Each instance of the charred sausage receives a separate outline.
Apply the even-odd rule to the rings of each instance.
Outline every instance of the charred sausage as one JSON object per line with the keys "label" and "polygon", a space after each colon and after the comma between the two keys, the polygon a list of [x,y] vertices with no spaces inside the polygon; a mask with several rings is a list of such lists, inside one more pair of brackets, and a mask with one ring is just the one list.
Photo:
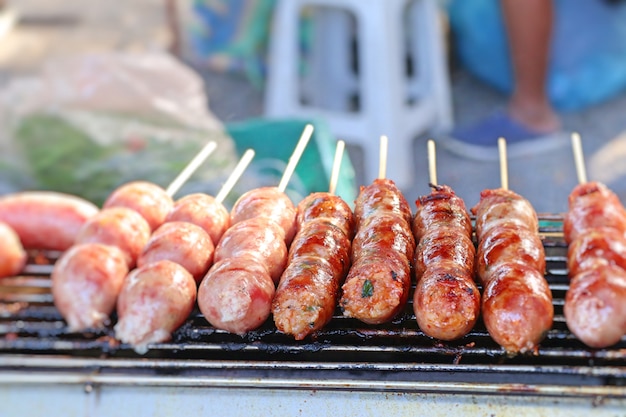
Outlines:
{"label": "charred sausage", "polygon": [[467,334],[474,326],[480,314],[480,293],[474,281],[474,270],[475,248],[471,237],[472,229],[470,217],[463,201],[448,186],[435,186],[429,195],[423,196],[416,201],[416,211],[413,222],[413,232],[417,242],[414,257],[415,274],[417,283],[413,299],[413,308],[418,325],[427,336],[442,340],[455,340]]}
{"label": "charred sausage", "polygon": [[350,258],[351,238],[354,233],[354,218],[350,207],[340,197],[327,193],[313,193],[302,200],[297,207],[297,232],[289,251],[288,265],[280,279],[272,305],[272,312],[276,328],[286,334],[293,335],[296,340],[300,340],[322,328],[331,320],[337,304],[340,287],[350,267]]}
{"label": "charred sausage", "polygon": [[411,283],[411,260],[415,247],[415,242],[411,229],[411,210],[404,196],[390,179],[376,179],[372,184],[361,188],[355,203],[356,232],[352,245],[352,264],[342,288],[340,303],[344,316],[356,318],[366,323],[377,324],[389,321],[404,308],[408,300]]}

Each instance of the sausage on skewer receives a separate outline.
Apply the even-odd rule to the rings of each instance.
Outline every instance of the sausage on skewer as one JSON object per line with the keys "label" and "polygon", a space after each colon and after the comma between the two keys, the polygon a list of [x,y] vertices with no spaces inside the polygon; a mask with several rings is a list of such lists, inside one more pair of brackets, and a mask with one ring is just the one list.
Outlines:
{"label": "sausage on skewer", "polygon": [[339,289],[350,266],[350,252],[351,242],[354,232],[354,218],[350,207],[339,197],[329,193],[317,192],[306,197],[297,205],[297,220],[298,230],[289,252],[288,265],[280,279],[272,305],[272,311],[275,324],[279,331],[293,335],[296,340],[301,340],[325,326],[331,319],[338,301]]}
{"label": "sausage on skewer", "polygon": [[608,347],[618,342],[626,333],[626,263],[626,211],[617,196],[603,184],[596,182],[584,182],[573,189],[569,197],[569,208],[564,219],[564,236],[568,245],[568,267],[570,279],[570,285],[566,295],[563,310],[567,325],[574,335],[588,346],[595,348]]}
{"label": "sausage on skewer", "polygon": [[351,257],[352,265],[342,287],[341,307],[345,316],[356,318],[366,323],[377,324],[389,321],[403,309],[408,299],[411,282],[411,261],[415,248],[415,242],[411,228],[411,210],[404,196],[391,180],[378,178],[370,186],[362,187],[355,202],[356,235],[353,241]]}
{"label": "sausage on skewer", "polygon": [[418,242],[415,252],[415,272],[417,284],[414,294],[414,311],[418,325],[425,334],[434,338],[448,341],[457,339],[467,334],[474,326],[480,314],[480,293],[474,281],[474,269],[475,247],[471,238],[472,224],[464,203],[448,186],[433,186],[432,194],[419,198],[416,202],[417,208],[413,223],[413,232]]}
{"label": "sausage on skewer", "polygon": [[537,216],[530,202],[512,191],[502,188],[482,191],[479,203],[471,210],[476,216],[476,232],[478,241],[477,256],[477,266],[478,276],[483,286],[482,313],[485,325],[493,339],[510,354],[534,352],[552,325],[554,315],[551,291],[544,276],[545,268],[545,255],[543,246],[538,236],[538,221]]}

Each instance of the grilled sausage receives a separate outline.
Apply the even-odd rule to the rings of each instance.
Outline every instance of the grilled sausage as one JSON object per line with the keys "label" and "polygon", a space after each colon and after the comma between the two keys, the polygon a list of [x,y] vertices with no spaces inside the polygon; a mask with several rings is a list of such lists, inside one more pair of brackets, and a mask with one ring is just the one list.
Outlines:
{"label": "grilled sausage", "polygon": [[287,196],[275,187],[265,187],[247,192],[238,199],[230,213],[231,226],[223,235],[215,250],[214,264],[200,284],[198,302],[200,309],[209,323],[216,327],[233,333],[242,334],[259,327],[269,316],[276,285],[287,263],[288,245],[291,241],[295,232],[295,208]]}
{"label": "grilled sausage", "polygon": [[79,230],[85,222],[99,211],[97,206],[81,198],[63,193],[40,191],[24,191],[0,197],[0,221],[6,223],[17,233],[23,246],[27,249],[40,249],[64,251],[71,247],[75,242],[76,236]]}
{"label": "grilled sausage", "polygon": [[476,217],[476,230],[478,242],[477,261],[478,276],[483,285],[482,310],[483,321],[491,337],[510,354],[514,354],[535,351],[551,327],[554,315],[551,291],[544,276],[545,262],[545,254],[543,246],[538,236],[538,218],[530,202],[512,191],[503,189],[494,189],[481,192],[480,201],[472,210]]}
{"label": "grilled sausage", "polygon": [[626,212],[618,197],[602,183],[590,182],[576,186],[570,194],[568,201],[569,207],[564,219],[564,230],[565,240],[569,243],[568,252],[568,265],[570,285],[566,295],[563,309],[567,326],[576,337],[588,346],[595,348],[608,347],[618,342],[626,332],[626,243]]}
{"label": "grilled sausage", "polygon": [[76,245],[62,254],[55,264],[51,276],[52,293],[55,306],[66,321],[71,331],[81,331],[92,328],[99,328],[109,323],[109,315],[113,312],[124,280],[128,272],[128,266],[125,254],[118,247],[94,243]]}
{"label": "grilled sausage", "polygon": [[377,324],[389,321],[404,308],[408,299],[411,282],[411,259],[416,246],[410,224],[412,215],[408,203],[400,191],[390,179],[377,179],[367,187],[362,186],[355,202],[356,233],[352,245],[352,264],[342,288],[343,293],[340,302],[344,316],[356,318],[366,323]]}
{"label": "grilled sausage", "polygon": [[140,214],[133,210],[125,207],[110,207],[102,210],[86,221],[78,232],[76,239],[76,244],[85,243],[99,243],[116,246],[123,251],[126,256],[127,262],[131,270],[135,265],[138,257],[150,237],[150,227],[148,223]]}
{"label": "grilled sausage", "polygon": [[0,278],[14,276],[18,274],[22,271],[26,264],[28,256],[22,245],[16,232],[9,226],[5,223],[0,222]]}
{"label": "grilled sausage", "polygon": [[271,304],[275,291],[275,285],[267,270],[256,257],[244,255],[234,258],[228,258],[215,262],[200,284],[198,291],[198,305],[202,314],[209,323],[215,327],[236,334],[243,334],[260,326],[267,320],[270,314]]}
{"label": "grilled sausage", "polygon": [[435,186],[429,195],[423,196],[416,201],[417,207],[413,222],[413,232],[418,240],[414,256],[415,273],[417,282],[413,300],[413,307],[418,326],[428,336],[442,340],[455,340],[467,334],[474,326],[480,314],[480,293],[474,281],[474,270],[475,248],[471,237],[472,229],[470,217],[463,201],[448,186]]}
{"label": "grilled sausage", "polygon": [[217,245],[222,235],[230,227],[230,214],[223,204],[219,202],[213,197],[209,195],[201,193],[193,193],[185,196],[175,201],[172,209],[165,218],[165,222],[183,221],[195,224],[203,228],[210,236],[214,245]]}
{"label": "grilled sausage", "polygon": [[258,217],[239,222],[235,224],[225,232],[215,250],[214,261],[218,262],[227,258],[235,258],[246,254],[255,258],[265,267],[276,284],[287,264],[288,249],[285,243],[283,231],[278,224],[266,218]]}
{"label": "grilled sausage", "polygon": [[296,211],[295,207],[287,195],[276,187],[261,187],[249,191],[240,196],[233,206],[230,213],[231,225],[247,219],[258,217],[263,217],[271,220],[281,226],[284,232],[284,238],[288,246],[291,242],[296,233],[296,224],[295,219]]}
{"label": "grilled sausage", "polygon": [[577,338],[591,348],[602,348],[610,346],[620,341],[626,330],[626,271],[620,267],[602,262],[598,262],[596,266],[586,268],[582,270],[570,280],[570,285],[565,297],[564,310],[567,326]]}
{"label": "grilled sausage", "polygon": [[580,184],[573,189],[568,198],[568,210],[564,216],[563,230],[566,243],[570,244],[576,239],[577,235],[587,230],[608,227],[615,229],[621,233],[626,234],[626,212],[618,197],[609,189],[604,184],[597,182],[586,182],[588,183]]}
{"label": "grilled sausage", "polygon": [[354,219],[351,209],[340,197],[327,193],[313,193],[303,199],[297,206],[298,231],[289,250],[288,265],[281,277],[272,305],[272,313],[277,329],[300,340],[322,328],[331,320],[337,304],[340,287],[350,267],[350,240],[354,232]]}
{"label": "grilled sausage", "polygon": [[198,284],[206,273],[213,261],[214,255],[214,246],[210,237],[206,231],[199,226],[186,222],[179,221],[165,223],[155,230],[142,250],[137,261],[137,266],[141,267],[147,264],[161,260],[169,260],[182,266],[193,276]]}
{"label": "grilled sausage", "polygon": [[103,205],[103,208],[116,207],[126,207],[134,210],[141,214],[148,223],[152,232],[163,223],[166,217],[173,207],[173,200],[165,191],[165,190],[156,184],[144,181],[134,181],[122,185],[116,189],[108,196]]}
{"label": "grilled sausage", "polygon": [[185,322],[193,309],[196,299],[196,282],[188,271],[180,265],[167,260],[163,260],[145,265],[130,272],[124,281],[117,303],[118,322],[114,327],[116,339],[129,344],[140,354],[147,352],[149,344],[167,341],[171,339],[172,332]]}

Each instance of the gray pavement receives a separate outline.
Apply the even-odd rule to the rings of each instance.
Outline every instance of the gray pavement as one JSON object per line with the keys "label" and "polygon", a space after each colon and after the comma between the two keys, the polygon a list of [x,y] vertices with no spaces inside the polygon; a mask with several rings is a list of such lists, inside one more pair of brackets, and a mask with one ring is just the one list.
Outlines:
{"label": "gray pavement", "polygon": [[[12,77],[34,72],[50,57],[97,50],[130,50],[165,49],[169,41],[162,2],[149,0],[134,0],[121,3],[107,1],[53,0],[43,2],[35,0],[19,0],[8,3],[19,10],[23,19],[13,32],[3,37],[0,43],[0,85]],[[604,181],[626,202],[626,116],[626,93],[614,99],[580,112],[563,114],[564,128],[581,132],[589,179]],[[567,196],[577,182],[571,148],[567,145],[554,151],[522,158],[511,158],[508,162],[510,188],[529,199],[538,212],[557,213],[567,210]],[[205,81],[210,110],[224,122],[242,121],[248,118],[263,116],[263,91],[253,86],[240,75],[215,73],[201,68],[200,72]],[[478,201],[480,190],[487,188],[497,188],[500,184],[500,168],[497,162],[479,162],[455,156],[439,146],[437,156],[438,180],[454,188],[470,207]],[[505,97],[469,76],[466,72],[457,69],[451,75],[452,89],[456,123],[465,123],[479,118],[504,105]],[[414,201],[419,195],[428,193],[426,140],[430,137],[426,134],[417,137],[414,146],[414,182],[404,193],[409,201]],[[362,158],[358,148],[349,146],[348,150],[357,171],[357,182],[362,183]]]}

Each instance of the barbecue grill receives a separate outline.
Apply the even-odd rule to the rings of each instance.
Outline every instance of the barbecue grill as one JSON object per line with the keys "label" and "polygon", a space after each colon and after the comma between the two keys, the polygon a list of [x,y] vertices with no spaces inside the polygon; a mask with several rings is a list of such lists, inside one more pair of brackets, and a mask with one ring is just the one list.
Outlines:
{"label": "barbecue grill", "polygon": [[242,337],[212,328],[196,309],[182,327],[175,332],[170,342],[153,344],[145,355],[139,355],[131,348],[114,340],[113,325],[104,329],[77,333],[69,332],[52,299],[49,276],[58,253],[33,253],[23,276],[0,280],[0,416],[50,414],[50,406],[55,414],[67,416],[172,415],[193,411],[214,415],[409,415],[535,415],[567,416],[589,414],[604,416],[626,415],[626,338],[608,349],[589,349],[568,331],[563,315],[564,296],[568,286],[566,263],[567,250],[562,233],[561,215],[540,215],[540,230],[546,251],[547,277],[554,298],[555,323],[535,354],[508,356],[490,337],[481,322],[462,340],[444,343],[425,336],[417,326],[410,303],[402,316],[385,325],[368,325],[342,316],[339,309],[327,327],[301,342],[278,332],[271,321]]}

